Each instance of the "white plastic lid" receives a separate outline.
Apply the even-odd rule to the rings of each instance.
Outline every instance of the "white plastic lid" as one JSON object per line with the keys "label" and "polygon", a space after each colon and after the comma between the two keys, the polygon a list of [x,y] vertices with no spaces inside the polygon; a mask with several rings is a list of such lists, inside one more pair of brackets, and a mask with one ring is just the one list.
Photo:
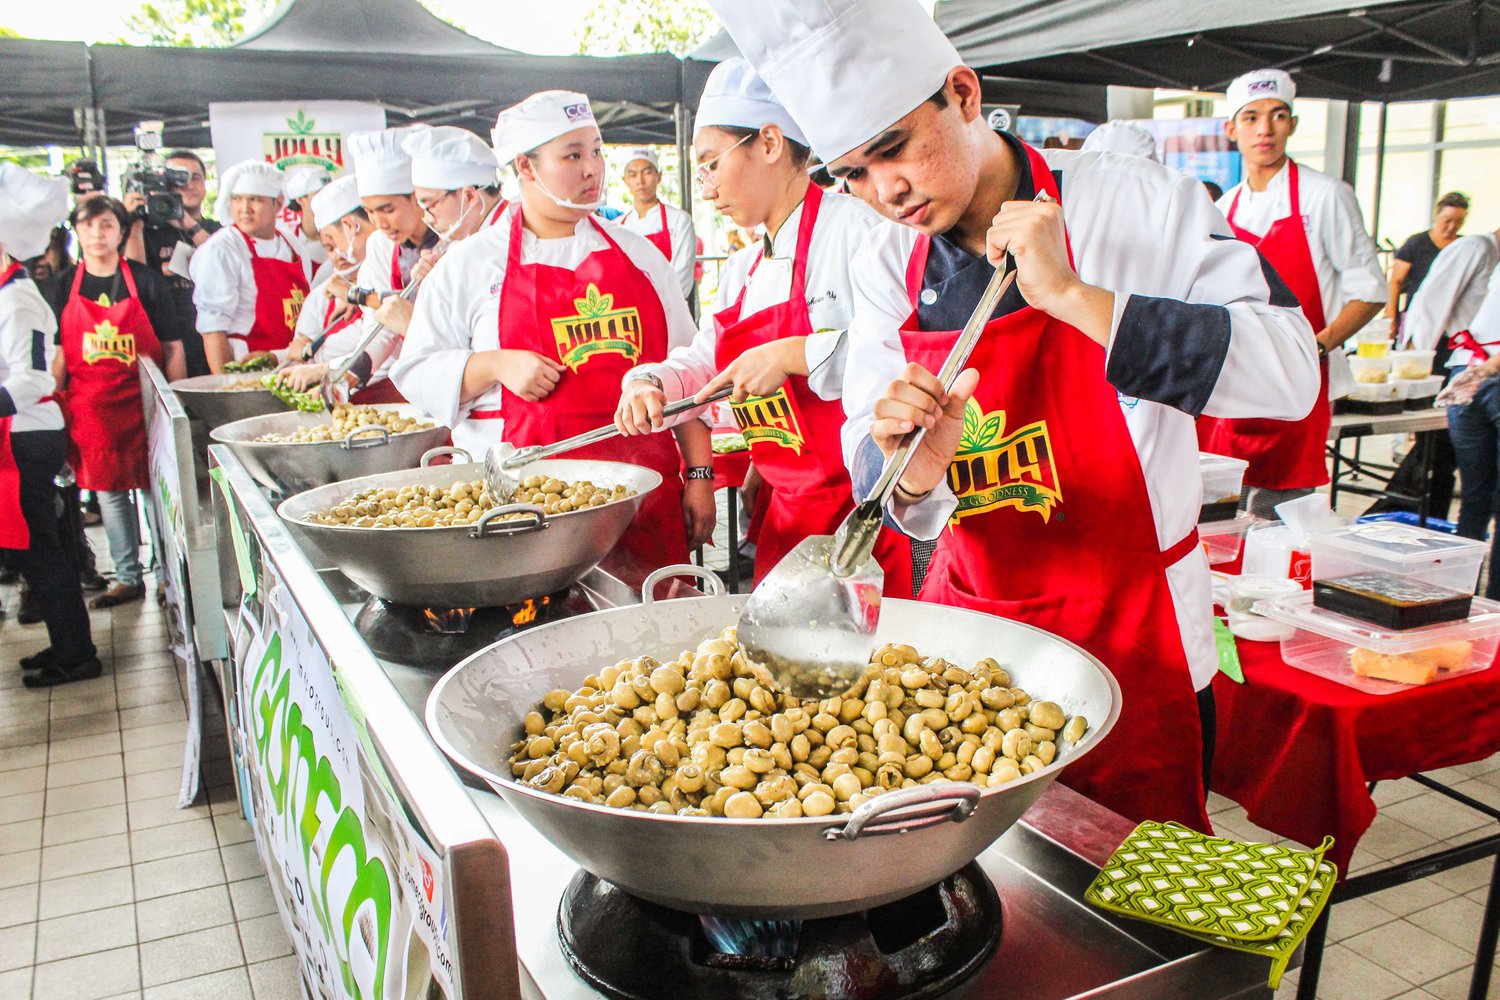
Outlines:
{"label": "white plastic lid", "polygon": [[1326,637],[1385,654],[1401,654],[1414,652],[1451,642],[1473,640],[1500,633],[1500,602],[1481,598],[1474,598],[1469,619],[1403,630],[1386,630],[1374,625],[1314,607],[1312,591],[1304,591],[1298,594],[1272,600],[1257,601],[1253,609],[1255,613]]}
{"label": "white plastic lid", "polygon": [[1249,467],[1248,461],[1206,452],[1199,452],[1200,470],[1206,475],[1221,471],[1243,471]]}
{"label": "white plastic lid", "polygon": [[1197,530],[1200,537],[1211,537],[1230,534],[1238,534],[1243,535],[1250,527],[1263,520],[1252,513],[1242,512],[1234,518],[1217,521],[1202,522],[1197,525]]}
{"label": "white plastic lid", "polygon": [[1367,522],[1316,532],[1310,538],[1311,545],[1335,548],[1358,557],[1374,558],[1386,563],[1396,563],[1408,568],[1418,568],[1456,559],[1482,559],[1489,546],[1484,540],[1473,540],[1434,530],[1395,522]]}

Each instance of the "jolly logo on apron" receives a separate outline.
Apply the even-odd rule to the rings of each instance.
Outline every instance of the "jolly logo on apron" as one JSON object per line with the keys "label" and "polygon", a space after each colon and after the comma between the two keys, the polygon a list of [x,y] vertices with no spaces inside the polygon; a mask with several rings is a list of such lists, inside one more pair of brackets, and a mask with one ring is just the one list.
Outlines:
{"label": "jolly logo on apron", "polygon": [[601,293],[595,284],[589,283],[584,297],[573,300],[577,314],[570,316],[552,318],[551,323],[560,361],[575,373],[595,355],[605,353],[619,354],[632,363],[640,356],[642,348],[642,325],[637,308],[615,309],[613,293]]}
{"label": "jolly logo on apron", "polygon": [[800,457],[806,440],[790,397],[783,386],[770,396],[751,397],[742,402],[729,404],[747,444],[763,442],[790,449]]}
{"label": "jolly logo on apron", "polygon": [[1053,462],[1046,420],[1037,421],[1007,435],[1005,410],[986,413],[974,398],[966,404],[959,447],[948,470],[948,483],[957,498],[957,506],[949,521],[955,525],[964,517],[1010,507],[1039,514],[1046,524],[1062,500],[1062,491]]}
{"label": "jolly logo on apron", "polygon": [[283,306],[284,320],[288,328],[294,329],[296,324],[306,295],[300,288],[292,287],[289,298],[283,300]]}
{"label": "jolly logo on apron", "polygon": [[104,320],[82,337],[82,356],[85,363],[92,364],[108,360],[113,360],[128,365],[134,365],[137,357],[135,338],[133,334],[123,332],[108,320]]}

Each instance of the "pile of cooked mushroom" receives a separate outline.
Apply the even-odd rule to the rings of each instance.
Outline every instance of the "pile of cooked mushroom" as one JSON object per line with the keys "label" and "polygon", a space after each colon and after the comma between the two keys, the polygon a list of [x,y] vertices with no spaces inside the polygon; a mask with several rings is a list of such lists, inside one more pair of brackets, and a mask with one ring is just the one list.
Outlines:
{"label": "pile of cooked mushroom", "polygon": [[[305,520],[322,525],[364,528],[423,528],[462,526],[476,523],[497,504],[482,479],[441,486],[372,487],[358,492],[326,511],[309,513]],[[523,480],[505,504],[529,504],[539,507],[550,517],[627,499],[637,494],[625,485],[604,486],[588,481],[570,482],[534,475]],[[500,515],[501,521],[528,517],[521,511]]]}
{"label": "pile of cooked mushroom", "polygon": [[257,436],[254,441],[262,443],[287,443],[292,444],[343,441],[350,433],[367,428],[382,428],[392,435],[430,429],[436,425],[430,421],[423,421],[395,410],[381,409],[371,406],[339,403],[334,406],[330,421],[307,427],[300,427],[288,434],[274,432]]}

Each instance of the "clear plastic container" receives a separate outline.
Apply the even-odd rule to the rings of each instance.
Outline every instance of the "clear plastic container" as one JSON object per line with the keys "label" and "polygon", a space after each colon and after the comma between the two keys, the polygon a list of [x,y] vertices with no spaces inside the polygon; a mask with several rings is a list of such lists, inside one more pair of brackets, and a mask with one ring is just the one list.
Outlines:
{"label": "clear plastic container", "polygon": [[1420,527],[1390,522],[1369,522],[1313,533],[1310,537],[1314,588],[1319,606],[1384,626],[1407,629],[1468,614],[1454,610],[1475,592],[1480,567],[1488,547],[1487,543]]}
{"label": "clear plastic container", "polygon": [[1355,382],[1360,385],[1386,383],[1389,379],[1392,366],[1389,356],[1368,356],[1363,354],[1348,359]]}
{"label": "clear plastic container", "polygon": [[1296,627],[1261,615],[1254,610],[1260,601],[1271,601],[1305,593],[1298,582],[1290,579],[1267,576],[1241,575],[1227,578],[1228,596],[1225,605],[1229,627],[1232,633],[1239,637],[1256,641],[1278,641],[1293,638]]}
{"label": "clear plastic container", "polygon": [[1359,383],[1345,398],[1352,401],[1375,403],[1394,402],[1399,402],[1405,399],[1407,391],[1403,383],[1396,381],[1387,381],[1379,383]]}
{"label": "clear plastic container", "polygon": [[1389,354],[1391,346],[1391,338],[1389,322],[1372,321],[1356,335],[1357,356],[1361,358],[1384,358]]}
{"label": "clear plastic container", "polygon": [[1408,380],[1424,379],[1432,375],[1435,351],[1429,350],[1401,350],[1390,353],[1392,376],[1397,379]]}
{"label": "clear plastic container", "polygon": [[1210,566],[1215,566],[1231,562],[1239,557],[1247,531],[1262,520],[1251,513],[1242,513],[1232,519],[1206,522],[1200,522],[1198,532]]}
{"label": "clear plastic container", "polygon": [[1420,379],[1404,380],[1397,383],[1404,389],[1405,410],[1418,410],[1430,408],[1443,385],[1445,377],[1439,373]]}
{"label": "clear plastic container", "polygon": [[1476,598],[1471,616],[1465,620],[1396,633],[1315,608],[1308,593],[1256,603],[1255,613],[1296,630],[1294,635],[1281,641],[1281,656],[1287,664],[1370,694],[1384,695],[1490,668],[1500,647],[1500,602]]}
{"label": "clear plastic container", "polygon": [[1200,511],[1199,523],[1227,521],[1237,517],[1244,475],[1249,462],[1235,458],[1200,452],[1200,470],[1202,481],[1202,505]]}

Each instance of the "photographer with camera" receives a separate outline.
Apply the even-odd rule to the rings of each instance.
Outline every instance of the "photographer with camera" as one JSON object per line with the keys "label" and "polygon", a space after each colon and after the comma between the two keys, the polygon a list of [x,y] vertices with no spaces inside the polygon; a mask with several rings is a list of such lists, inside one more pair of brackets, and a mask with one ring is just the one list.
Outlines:
{"label": "photographer with camera", "polygon": [[189,149],[169,152],[160,168],[144,168],[127,175],[123,203],[134,219],[124,253],[128,259],[148,264],[165,277],[186,330],[182,341],[188,376],[204,375],[210,371],[196,326],[192,282],[185,267],[176,271],[170,266],[180,243],[193,250],[222,228],[220,223],[202,214],[206,197],[206,168],[202,159]]}

